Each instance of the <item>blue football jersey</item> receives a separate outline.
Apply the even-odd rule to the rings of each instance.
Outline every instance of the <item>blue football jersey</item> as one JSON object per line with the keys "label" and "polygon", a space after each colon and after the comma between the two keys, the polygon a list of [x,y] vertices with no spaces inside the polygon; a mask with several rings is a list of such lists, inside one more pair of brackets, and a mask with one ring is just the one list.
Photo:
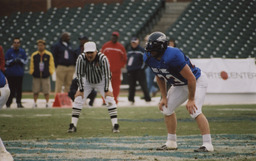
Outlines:
{"label": "blue football jersey", "polygon": [[6,83],[6,80],[4,75],[0,69],[0,88],[4,87]]}
{"label": "blue football jersey", "polygon": [[184,54],[180,49],[171,47],[167,47],[160,61],[155,58],[154,57],[153,58],[149,52],[144,53],[144,57],[143,58],[145,62],[152,70],[158,77],[163,78],[165,79],[167,83],[176,86],[187,85],[187,81],[180,73],[180,72],[185,66],[187,64],[196,78],[197,79],[199,78],[201,74],[201,70],[197,67],[191,64],[190,59],[186,56]]}

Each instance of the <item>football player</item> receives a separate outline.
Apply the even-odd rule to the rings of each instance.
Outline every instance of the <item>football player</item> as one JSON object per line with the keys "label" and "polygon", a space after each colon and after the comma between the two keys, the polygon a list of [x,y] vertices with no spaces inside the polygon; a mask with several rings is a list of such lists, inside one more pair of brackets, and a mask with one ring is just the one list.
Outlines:
{"label": "football player", "polygon": [[[191,64],[190,60],[180,49],[173,47],[167,46],[168,42],[165,34],[158,32],[153,32],[149,37],[146,47],[146,51],[144,54],[144,60],[146,63],[152,70],[155,74],[157,79],[157,83],[159,87],[161,92],[162,98],[159,104],[159,109],[164,114],[166,127],[168,132],[167,141],[164,145],[156,150],[177,150],[176,131],[177,121],[175,111],[179,106],[187,100],[186,107],[191,117],[195,119],[202,135],[203,142],[202,146],[195,150],[195,152],[205,152],[214,151],[214,149],[211,140],[210,130],[209,126],[208,121],[205,116],[202,112],[202,107],[204,100],[206,92],[207,86],[207,76],[197,67]],[[170,84],[172,85],[167,94],[166,88],[166,83]]]}
{"label": "football player", "polygon": [[8,99],[10,94],[10,90],[8,84],[8,82],[1,70],[0,71],[0,109],[5,105]]}

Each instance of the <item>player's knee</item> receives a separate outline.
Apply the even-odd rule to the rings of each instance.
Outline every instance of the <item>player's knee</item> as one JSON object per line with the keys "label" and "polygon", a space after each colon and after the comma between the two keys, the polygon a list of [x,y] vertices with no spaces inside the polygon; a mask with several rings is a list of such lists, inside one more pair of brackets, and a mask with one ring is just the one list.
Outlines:
{"label": "player's knee", "polygon": [[114,99],[114,97],[108,96],[106,96],[105,100],[108,107],[116,107],[116,103]]}
{"label": "player's knee", "polygon": [[163,107],[163,109],[162,114],[166,116],[169,116],[173,114],[175,112],[171,110],[170,110],[167,108]]}
{"label": "player's knee", "polygon": [[199,111],[194,112],[196,113],[190,114],[190,116],[194,119],[195,119],[203,112]]}

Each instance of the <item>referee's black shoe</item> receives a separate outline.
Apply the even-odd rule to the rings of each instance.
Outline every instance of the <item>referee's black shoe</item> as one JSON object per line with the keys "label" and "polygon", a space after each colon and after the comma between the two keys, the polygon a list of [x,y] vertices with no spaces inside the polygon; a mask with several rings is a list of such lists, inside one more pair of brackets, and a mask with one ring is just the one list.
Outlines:
{"label": "referee's black shoe", "polygon": [[73,133],[77,131],[77,130],[73,123],[72,122],[69,126],[68,133]]}
{"label": "referee's black shoe", "polygon": [[120,132],[119,129],[119,124],[115,124],[112,130],[113,133],[119,133]]}
{"label": "referee's black shoe", "polygon": [[17,103],[17,108],[24,108],[24,107],[21,103]]}

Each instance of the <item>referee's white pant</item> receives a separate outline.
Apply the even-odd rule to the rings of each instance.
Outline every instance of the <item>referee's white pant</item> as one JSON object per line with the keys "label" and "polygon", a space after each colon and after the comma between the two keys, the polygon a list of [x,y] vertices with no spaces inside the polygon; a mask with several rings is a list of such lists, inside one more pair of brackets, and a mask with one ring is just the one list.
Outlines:
{"label": "referee's white pant", "polygon": [[10,94],[10,90],[8,85],[7,83],[4,87],[0,88],[0,109],[5,105],[8,99]]}
{"label": "referee's white pant", "polygon": [[[175,109],[178,107],[188,99],[188,93],[189,95],[188,86],[186,85],[182,86],[172,86],[169,90],[167,96],[167,101],[168,107],[163,107],[163,111],[162,112],[163,114],[168,116],[174,113]],[[202,113],[202,108],[204,101],[207,89],[208,84],[207,81],[208,79],[205,73],[201,72],[201,76],[197,79],[196,83],[195,100],[195,104],[197,107],[197,108],[196,112],[190,115],[192,118],[196,118],[198,115]]]}
{"label": "referee's white pant", "polygon": [[[104,89],[105,85],[105,80],[103,79],[100,83],[96,84],[89,83],[85,78],[83,78],[84,92],[84,98],[83,98],[80,96],[76,97],[73,104],[72,114],[72,118],[71,122],[76,126],[77,126],[78,119],[81,111],[86,100],[86,99],[91,92],[93,88],[99,92],[103,97],[107,105],[108,111],[111,119],[112,125],[113,126],[116,124],[118,124],[117,115],[117,106],[113,96],[106,96],[105,98],[105,93]],[[112,86],[110,81],[109,86],[109,91],[112,92],[113,92]]]}
{"label": "referee's white pant", "polygon": [[[83,106],[86,100],[86,99],[93,89],[94,89],[99,92],[100,92],[101,96],[105,99],[106,103],[110,101],[106,100],[105,95],[104,86],[105,88],[105,81],[103,78],[102,81],[100,83],[96,84],[89,83],[85,78],[83,78],[84,92],[84,97],[82,100],[81,97],[76,97],[73,104],[73,107],[77,108],[82,109]],[[109,83],[109,91],[112,92],[113,92],[112,86],[110,81]],[[115,101],[114,103],[116,104]]]}

